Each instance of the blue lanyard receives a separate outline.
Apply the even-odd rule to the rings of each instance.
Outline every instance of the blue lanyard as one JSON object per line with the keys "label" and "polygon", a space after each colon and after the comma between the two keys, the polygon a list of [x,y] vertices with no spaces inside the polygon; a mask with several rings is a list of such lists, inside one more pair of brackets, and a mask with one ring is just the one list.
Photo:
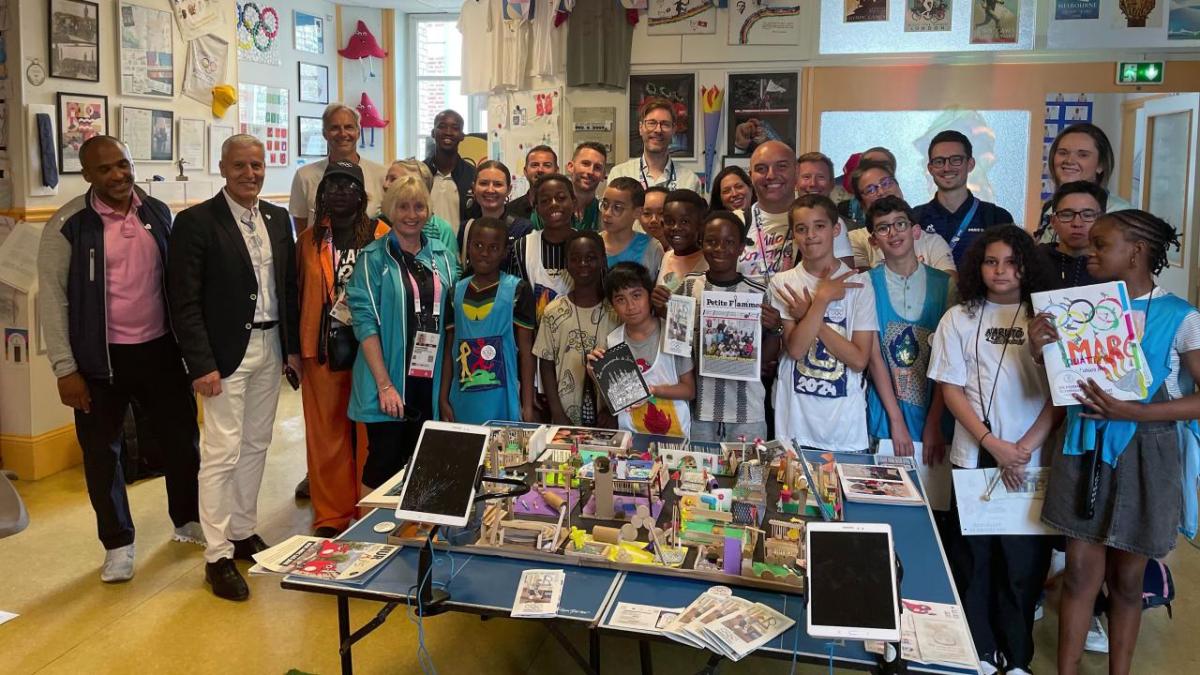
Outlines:
{"label": "blue lanyard", "polygon": [[973,203],[961,223],[956,233],[948,243],[950,248],[953,250],[972,221],[977,210],[980,200],[972,196]]}
{"label": "blue lanyard", "polygon": [[[674,190],[676,181],[676,173],[673,160],[668,158],[667,168],[667,177],[666,186],[668,190]],[[646,171],[644,157],[639,158],[639,168],[641,176],[641,182],[644,189],[648,189],[650,186]]]}

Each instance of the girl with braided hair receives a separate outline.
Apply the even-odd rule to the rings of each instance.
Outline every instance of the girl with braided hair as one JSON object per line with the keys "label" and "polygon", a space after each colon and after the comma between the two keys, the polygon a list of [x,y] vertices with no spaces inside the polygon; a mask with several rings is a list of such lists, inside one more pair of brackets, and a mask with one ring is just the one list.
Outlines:
{"label": "girl with braided hair", "polygon": [[[1099,281],[1124,281],[1132,301],[1135,327],[1140,335],[1142,357],[1148,364],[1153,378],[1142,401],[1119,401],[1106,394],[1093,380],[1081,384],[1080,405],[1069,407],[1062,451],[1054,454],[1042,519],[1067,537],[1067,563],[1060,610],[1058,671],[1069,675],[1077,672],[1094,600],[1102,584],[1107,583],[1110,648],[1109,673],[1129,673],[1140,624],[1143,577],[1148,558],[1161,558],[1175,547],[1177,527],[1190,535],[1195,533],[1197,461],[1200,457],[1197,420],[1200,415],[1200,394],[1195,391],[1195,380],[1200,377],[1200,313],[1186,301],[1156,286],[1155,277],[1167,264],[1167,247],[1180,247],[1174,227],[1144,210],[1124,210],[1106,214],[1091,227],[1088,272]],[[1043,314],[1030,325],[1035,347],[1058,339],[1052,323]]]}
{"label": "girl with braided hair", "polygon": [[313,528],[317,536],[334,536],[346,528],[357,512],[359,476],[366,457],[366,432],[346,416],[351,390],[351,370],[358,347],[350,323],[349,310],[344,301],[346,287],[361,249],[390,230],[386,223],[367,217],[368,200],[362,169],[349,161],[330,162],[317,188],[314,222],[298,236],[297,253],[299,272],[301,355],[306,375],[301,395],[305,422],[309,488],[313,510]]}

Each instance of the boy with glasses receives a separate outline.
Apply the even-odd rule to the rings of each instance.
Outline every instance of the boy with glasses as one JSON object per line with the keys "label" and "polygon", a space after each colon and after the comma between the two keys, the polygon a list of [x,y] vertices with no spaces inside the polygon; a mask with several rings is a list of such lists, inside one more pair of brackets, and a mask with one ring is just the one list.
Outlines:
{"label": "boy with glasses", "polygon": [[[872,161],[862,161],[851,175],[851,186],[856,197],[866,213],[875,202],[889,196],[903,199],[902,191],[892,168],[888,164]],[[920,262],[948,273],[953,277],[956,273],[956,267],[950,248],[942,237],[935,233],[924,233],[918,228],[913,233],[914,249]],[[871,269],[884,262],[879,248],[872,242],[869,227],[864,227],[850,232],[849,239],[854,255],[855,267],[862,271]]]}
{"label": "boy with glasses", "polygon": [[660,185],[670,190],[686,189],[701,193],[703,189],[698,177],[691,171],[677,168],[670,156],[670,147],[677,125],[674,107],[668,100],[653,97],[642,103],[639,113],[639,123],[638,132],[643,144],[643,155],[617,165],[609,174],[609,178],[628,177],[638,181],[644,189]]}
{"label": "boy with glasses", "polygon": [[1051,198],[1050,221],[1057,235],[1057,242],[1040,244],[1038,248],[1053,271],[1051,276],[1058,288],[1068,288],[1098,283],[1089,273],[1087,267],[1088,254],[1091,248],[1089,239],[1091,227],[1099,217],[1105,213],[1108,197],[1107,190],[1092,181],[1073,181],[1060,186]]}
{"label": "boy with glasses", "polygon": [[637,262],[647,269],[651,275],[656,277],[665,251],[658,240],[645,233],[634,231],[634,225],[640,217],[646,200],[646,194],[640,183],[630,177],[619,177],[609,182],[600,203],[600,210],[602,227],[601,235],[604,241],[608,265],[610,269],[620,262]]}
{"label": "boy with glasses", "polygon": [[913,210],[900,197],[886,196],[874,202],[867,211],[866,220],[872,243],[884,253],[884,263],[867,273],[874,292],[879,339],[870,355],[871,386],[868,391],[868,429],[873,440],[891,439],[897,455],[912,455],[915,440],[924,444],[924,462],[930,465],[942,463],[945,453],[945,435],[953,427],[943,428],[952,419],[945,415],[940,394],[926,375],[930,356],[930,339],[946,309],[954,304],[954,286],[950,275],[920,262],[915,250],[916,227]]}
{"label": "boy with glasses", "polygon": [[947,241],[957,266],[976,237],[985,229],[994,225],[1014,223],[1012,215],[1006,210],[992,203],[981,200],[974,196],[967,187],[968,177],[975,166],[971,141],[962,132],[946,130],[935,135],[929,144],[927,168],[937,188],[933,200],[915,208],[916,221],[925,232],[938,235]]}

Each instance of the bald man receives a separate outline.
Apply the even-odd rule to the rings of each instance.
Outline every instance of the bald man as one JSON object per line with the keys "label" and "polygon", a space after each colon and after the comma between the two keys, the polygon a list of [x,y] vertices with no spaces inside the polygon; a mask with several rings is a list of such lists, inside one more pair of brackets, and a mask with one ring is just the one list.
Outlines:
{"label": "bald man", "polygon": [[[743,218],[747,225],[749,241],[739,260],[738,269],[745,276],[766,282],[775,274],[792,268],[796,262],[793,258],[793,239],[790,233],[788,214],[791,203],[796,199],[797,163],[794,150],[781,141],[768,141],[757,146],[751,157],[750,175],[757,201],[745,210]],[[853,261],[853,254],[844,228],[838,235],[834,245],[834,254],[840,259]]]}
{"label": "bald man", "polygon": [[82,449],[87,490],[96,516],[98,535],[106,551],[100,580],[112,583],[131,579],[134,566],[134,530],[121,465],[123,421],[131,400],[146,411],[156,439],[162,444],[168,508],[175,530],[173,540],[203,544],[203,535],[198,522],[197,473],[199,464],[196,408],[173,333],[163,284],[172,219],[169,208],[135,186],[135,167],[126,146],[114,137],[98,136],[85,141],[79,152],[83,177],[91,188],[60,208],[44,227],[39,254],[39,309],[45,342],[62,403],[74,409],[76,435]]}

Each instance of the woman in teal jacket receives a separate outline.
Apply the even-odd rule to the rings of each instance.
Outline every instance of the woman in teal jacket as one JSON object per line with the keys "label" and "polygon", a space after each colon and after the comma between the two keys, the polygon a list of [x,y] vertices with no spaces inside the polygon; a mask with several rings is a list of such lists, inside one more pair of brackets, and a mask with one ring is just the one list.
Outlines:
{"label": "woman in teal jacket", "polygon": [[429,215],[428,192],[418,177],[403,177],[386,191],[383,201],[383,217],[392,225],[392,231],[361,250],[346,292],[354,332],[361,345],[353,369],[349,417],[366,425],[369,448],[362,479],[365,486],[375,489],[404,467],[414,450],[423,422],[438,417],[433,382],[440,382],[441,338],[444,334],[444,302],[460,276],[456,252],[448,249],[439,239],[427,237],[422,231]]}

